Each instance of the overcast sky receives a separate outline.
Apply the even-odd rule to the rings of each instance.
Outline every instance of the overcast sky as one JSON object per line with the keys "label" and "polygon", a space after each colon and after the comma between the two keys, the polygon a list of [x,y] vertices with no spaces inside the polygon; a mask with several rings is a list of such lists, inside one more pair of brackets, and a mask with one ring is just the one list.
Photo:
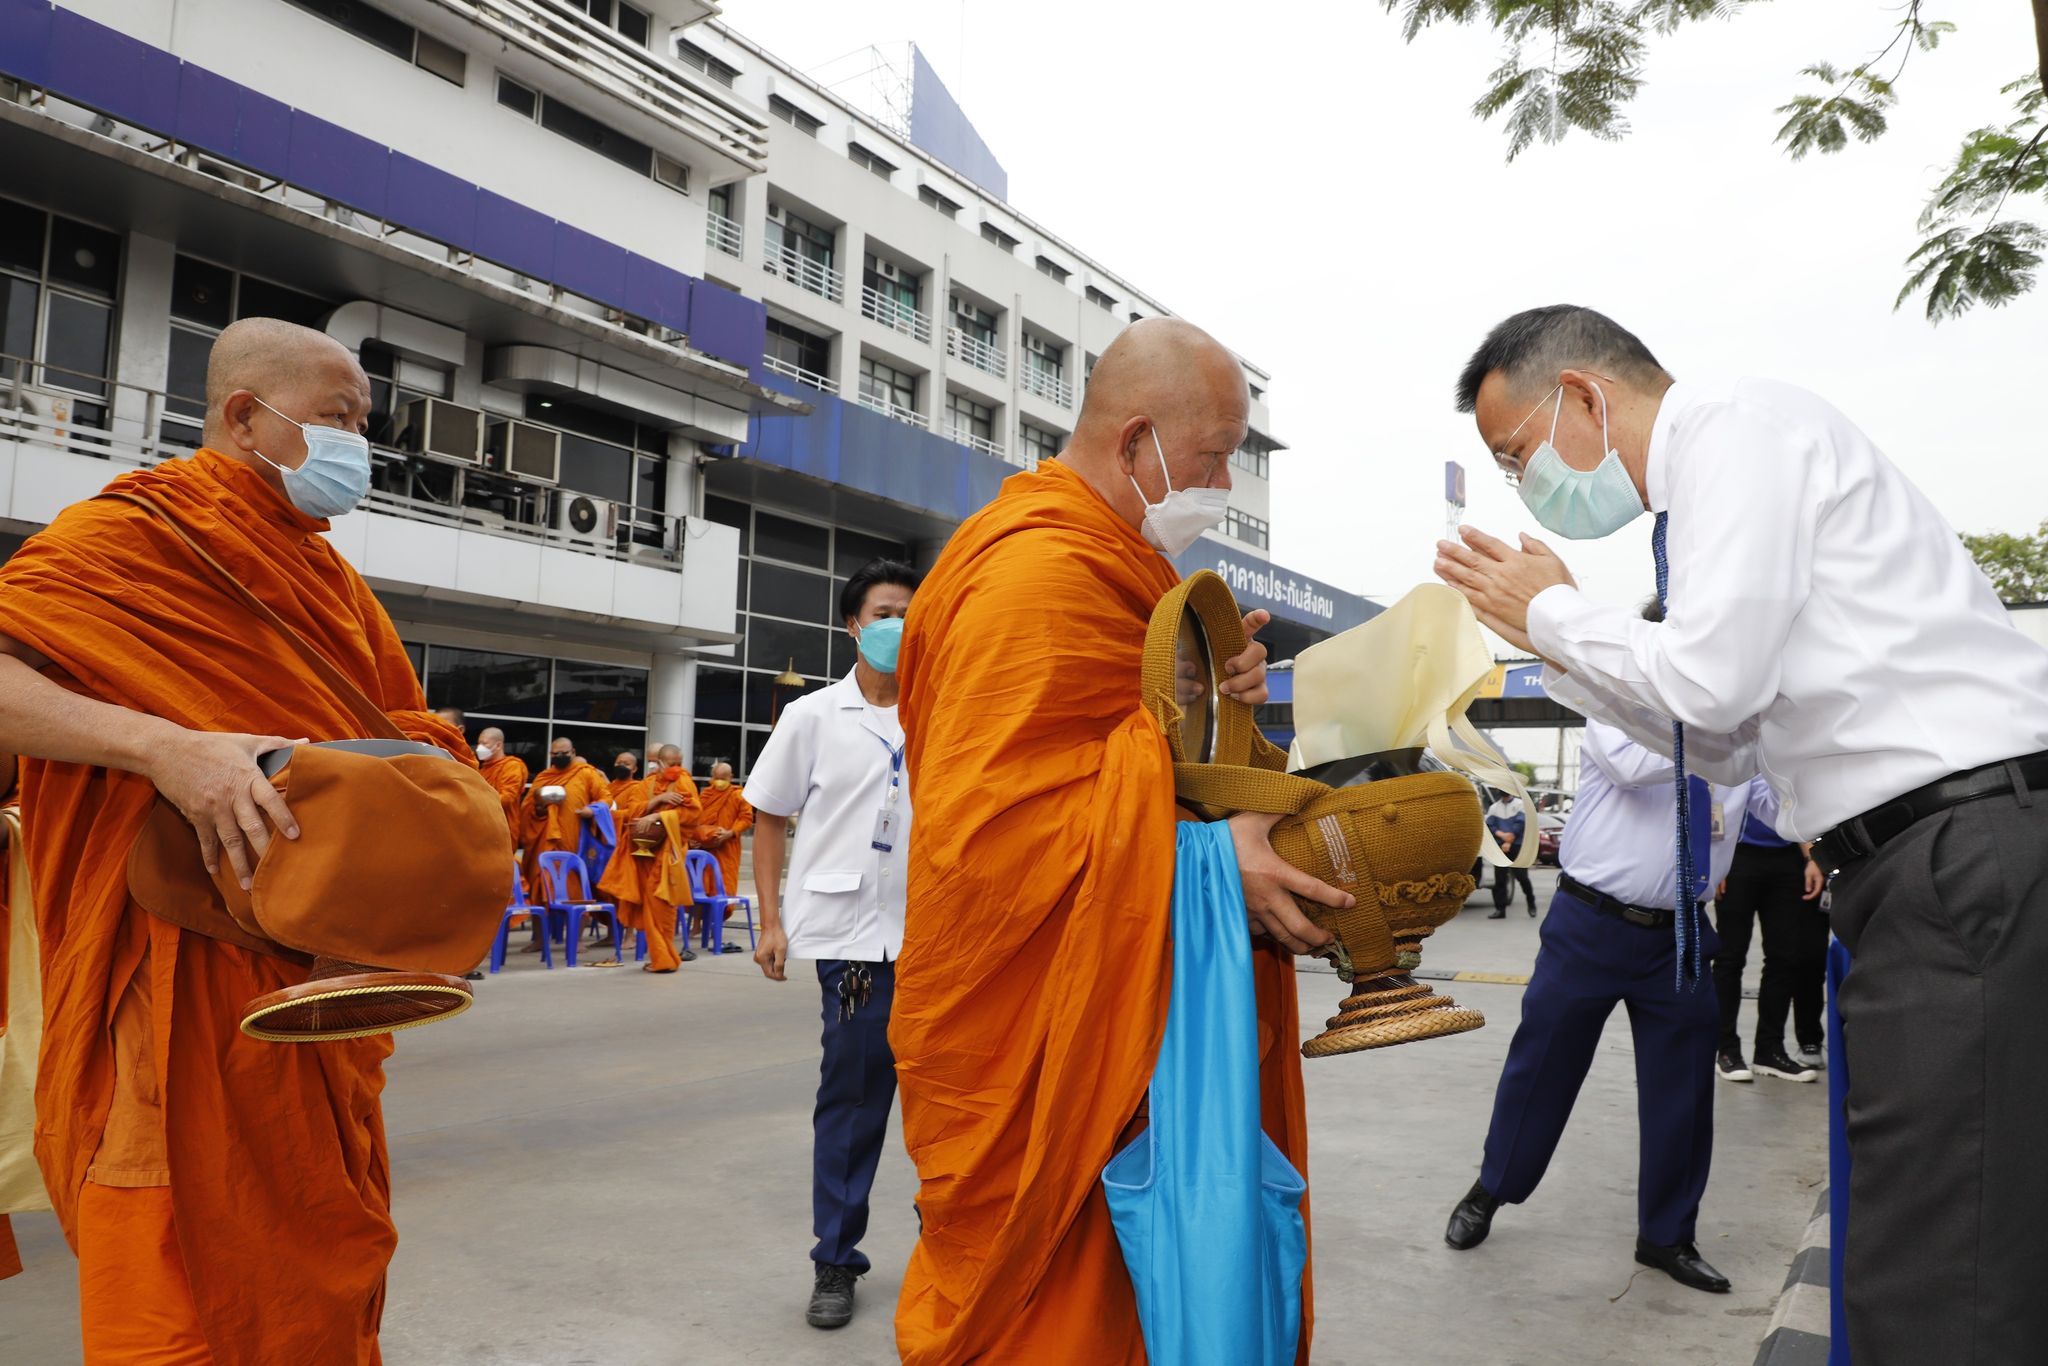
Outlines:
{"label": "overcast sky", "polygon": [[[1566,301],[1599,307],[1639,333],[1676,376],[1760,373],[1810,387],[1847,411],[1964,530],[2029,530],[2048,515],[2048,430],[2039,413],[2048,382],[2048,291],[1936,328],[1893,304],[1925,194],[1967,129],[2008,117],[1999,86],[2024,74],[2035,48],[2024,5],[1953,7],[1961,31],[1907,67],[1891,133],[1877,144],[1793,164],[1771,142],[1801,66],[1822,59],[1848,66],[1887,42],[1896,12],[1873,0],[1803,0],[1688,29],[1655,45],[1625,141],[1538,146],[1507,166],[1501,129],[1468,113],[1500,51],[1491,33],[1445,28],[1404,45],[1397,20],[1372,3],[1238,5],[1049,0],[1030,5],[904,0],[725,0],[726,22],[802,68],[818,68],[867,43],[918,42],[1008,171],[1012,203],[1272,373],[1272,422],[1290,449],[1274,458],[1273,553],[1279,564],[1388,601],[1426,578],[1443,521],[1442,462],[1466,463],[1473,523],[1500,534],[1539,530],[1500,480],[1450,394],[1461,363],[1494,321],[1525,306]],[[1630,601],[1650,591],[1647,517],[1605,542],[1558,546],[1589,592]]]}

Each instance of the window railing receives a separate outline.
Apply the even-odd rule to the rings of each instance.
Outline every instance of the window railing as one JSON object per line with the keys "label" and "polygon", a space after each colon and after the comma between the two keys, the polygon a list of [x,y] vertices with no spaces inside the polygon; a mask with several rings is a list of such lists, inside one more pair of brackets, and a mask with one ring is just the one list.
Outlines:
{"label": "window railing", "polygon": [[1005,355],[1002,351],[955,326],[948,331],[947,354],[964,361],[971,366],[998,378],[1004,378],[1007,372]]}
{"label": "window railing", "polygon": [[771,233],[765,240],[764,270],[835,303],[843,299],[844,278],[841,272],[776,239]]}
{"label": "window railing", "polygon": [[764,369],[825,393],[835,395],[840,391],[837,382],[826,375],[808,370],[776,356],[765,356],[763,362]]}
{"label": "window railing", "polygon": [[583,15],[557,11],[542,0],[432,0],[440,6],[484,28],[504,42],[539,57],[638,110],[676,132],[704,144],[758,173],[766,170],[768,141],[764,121],[731,99],[705,91],[682,79],[678,70],[611,30]]}
{"label": "window railing", "polygon": [[1073,386],[1057,374],[1027,363],[1023,373],[1023,386],[1026,391],[1064,408],[1072,409],[1074,398]]}
{"label": "window railing", "polygon": [[[107,385],[109,397],[94,398],[38,387],[31,372],[43,372],[43,384],[63,385],[56,366],[0,353],[0,441],[107,461],[110,479],[122,467],[145,467],[191,454],[200,444],[200,422],[172,412],[168,393],[120,381],[65,370],[72,383]],[[502,512],[468,502],[444,502],[373,487],[358,509],[602,557],[679,567],[688,539],[680,516],[619,505],[617,525],[612,534],[580,535],[556,528],[561,502],[585,495],[576,490],[528,483],[480,465],[455,464],[382,445],[372,445],[375,474],[396,476],[422,460],[485,477],[508,510]],[[105,417],[81,421],[80,410]]]}
{"label": "window railing", "polygon": [[997,442],[974,434],[964,427],[956,425],[950,427],[948,434],[951,439],[983,454],[999,459],[1006,459],[1004,448]]}
{"label": "window railing", "polygon": [[706,245],[736,258],[743,256],[743,233],[739,223],[715,211],[707,211]]}
{"label": "window railing", "polygon": [[880,395],[862,391],[857,400],[860,406],[911,426],[926,430],[930,429],[929,420],[915,409],[899,405]]}
{"label": "window railing", "polygon": [[917,341],[928,343],[931,338],[931,320],[928,314],[872,287],[863,285],[861,309],[863,316],[910,337]]}

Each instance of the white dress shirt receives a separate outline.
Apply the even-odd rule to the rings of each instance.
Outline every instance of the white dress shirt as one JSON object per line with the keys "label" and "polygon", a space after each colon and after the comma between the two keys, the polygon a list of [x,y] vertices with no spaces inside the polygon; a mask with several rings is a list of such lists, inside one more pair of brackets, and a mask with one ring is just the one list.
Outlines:
{"label": "white dress shirt", "polygon": [[1778,827],[1788,838],[1812,839],[1844,820],[1956,771],[2048,749],[2048,651],[2013,628],[1994,591],[1938,511],[1845,416],[1816,396],[1784,383],[1745,379],[1720,385],[1674,384],[1661,401],[1648,451],[1646,482],[1650,510],[1668,513],[1668,620],[1659,626],[1561,585],[1541,592],[1529,606],[1528,632],[1537,651],[1569,672],[1546,671],[1545,690],[1567,707],[1615,723],[1651,747],[1670,752],[1669,717],[1684,722],[1689,769],[1729,783],[1761,771],[1783,802]]}
{"label": "white dress shirt", "polygon": [[[911,808],[907,767],[900,765],[904,740],[896,709],[870,705],[851,672],[839,682],[797,699],[786,708],[749,774],[742,796],[760,813],[785,817],[802,814],[801,828],[794,838],[781,916],[791,958],[878,962],[899,957],[904,929]],[[878,814],[889,800],[892,777],[898,782],[893,847],[886,853],[873,848]]]}
{"label": "white dress shirt", "polygon": [[[1593,719],[1585,727],[1577,795],[1560,843],[1559,867],[1578,882],[1635,906],[1657,909],[1673,906],[1676,898],[1676,797],[1673,760],[1646,748],[1615,727]],[[1707,891],[1710,898],[1732,864],[1744,815],[1760,807],[1769,790],[1760,777],[1734,785],[1708,784],[1714,806]]]}

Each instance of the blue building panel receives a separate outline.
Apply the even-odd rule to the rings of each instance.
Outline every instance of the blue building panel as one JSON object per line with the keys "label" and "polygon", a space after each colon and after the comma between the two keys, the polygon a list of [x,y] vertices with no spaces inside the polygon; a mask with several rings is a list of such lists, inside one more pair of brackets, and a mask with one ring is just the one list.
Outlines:
{"label": "blue building panel", "polygon": [[476,254],[516,272],[544,281],[548,279],[554,264],[554,219],[487,190],[479,190]]}
{"label": "blue building panel", "polygon": [[627,253],[623,248],[558,220],[554,226],[554,258],[550,279],[560,287],[615,308],[626,308]]}
{"label": "blue building panel", "polygon": [[674,331],[687,334],[690,330],[692,278],[637,254],[629,254],[626,263],[626,310]]}
{"label": "blue building panel", "polygon": [[1216,570],[1245,609],[1262,608],[1285,621],[1335,633],[1362,624],[1385,609],[1365,598],[1234,549],[1218,541],[1204,538],[1174,560],[1183,575],[1206,569]]}
{"label": "blue building panel", "polygon": [[466,252],[474,251],[480,191],[477,186],[395,150],[390,157],[386,218],[412,231]]}
{"label": "blue building panel", "polygon": [[0,72],[26,83],[41,86],[47,85],[54,16],[53,6],[45,0],[0,0]]}
{"label": "blue building panel", "polygon": [[385,216],[389,176],[390,150],[343,127],[294,108],[291,115],[287,178],[297,186],[378,219]]}
{"label": "blue building panel", "polygon": [[766,347],[766,306],[709,281],[691,280],[688,330],[691,347],[706,354],[752,370],[757,369]]}
{"label": "blue building panel", "polygon": [[177,120],[172,134],[180,141],[263,175],[285,178],[289,164],[291,108],[195,64],[184,63],[180,75]]}
{"label": "blue building panel", "polygon": [[175,56],[60,7],[53,15],[44,85],[64,97],[148,130],[169,135],[176,122],[180,62]]}

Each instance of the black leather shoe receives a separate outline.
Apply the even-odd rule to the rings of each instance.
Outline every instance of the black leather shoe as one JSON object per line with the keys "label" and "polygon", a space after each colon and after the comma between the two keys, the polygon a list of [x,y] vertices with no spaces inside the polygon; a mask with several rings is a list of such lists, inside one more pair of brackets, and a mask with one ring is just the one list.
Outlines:
{"label": "black leather shoe", "polygon": [[1491,919],[1505,919],[1505,910],[1497,908],[1488,914],[1486,918]]}
{"label": "black leather shoe", "polygon": [[1530,918],[1535,918],[1538,914],[1538,910],[1534,901],[1530,901],[1527,905],[1527,913]]}
{"label": "black leather shoe", "polygon": [[1731,1287],[1728,1280],[1700,1256],[1696,1243],[1686,1242],[1671,1246],[1652,1245],[1639,1237],[1634,1258],[1641,1265],[1663,1271],[1680,1284],[1709,1293],[1728,1293]]}
{"label": "black leather shoe", "polygon": [[816,1265],[814,1287],[806,1314],[807,1322],[813,1327],[823,1329],[837,1329],[849,1323],[853,1317],[856,1274],[848,1268],[821,1263]]}
{"label": "black leather shoe", "polygon": [[1455,1250],[1468,1250],[1482,1243],[1490,1233],[1491,1221],[1501,1202],[1487,1191],[1481,1182],[1475,1181],[1474,1185],[1452,1212],[1445,1234],[1445,1242]]}

